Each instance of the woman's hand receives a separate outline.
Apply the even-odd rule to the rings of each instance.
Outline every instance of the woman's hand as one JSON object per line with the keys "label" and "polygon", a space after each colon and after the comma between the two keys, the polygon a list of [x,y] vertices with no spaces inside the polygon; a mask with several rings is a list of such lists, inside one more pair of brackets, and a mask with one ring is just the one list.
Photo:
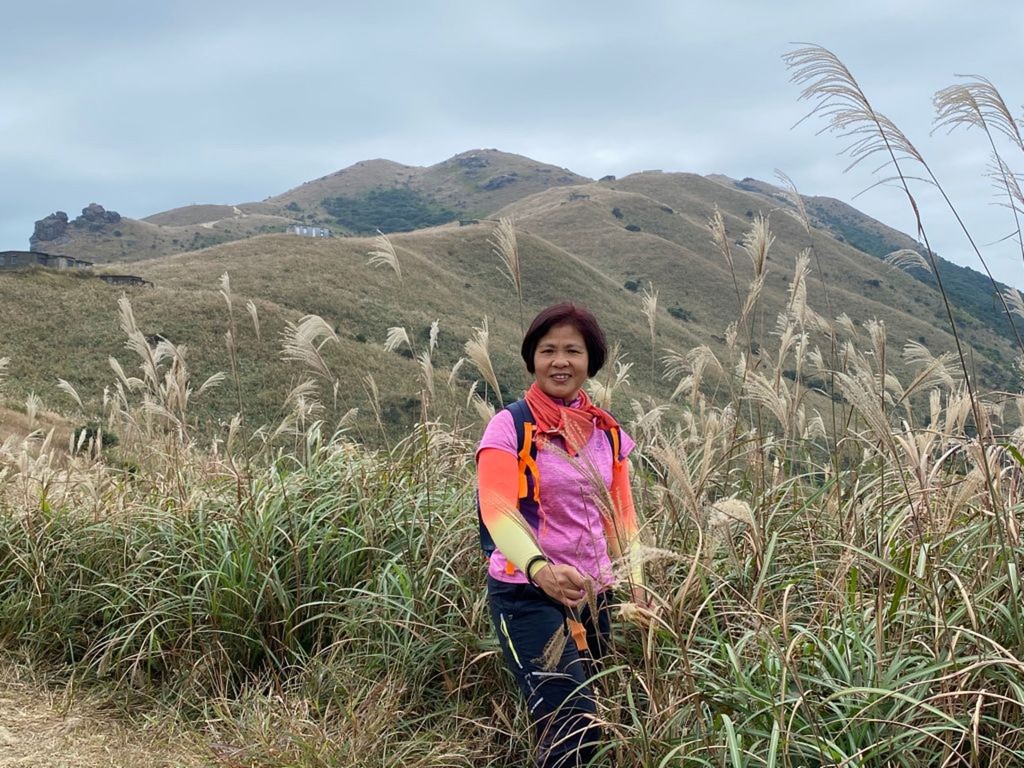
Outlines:
{"label": "woman's hand", "polygon": [[580,605],[585,598],[588,581],[576,568],[570,565],[551,564],[546,562],[538,567],[533,574],[533,581],[542,591],[554,600],[570,608],[574,608]]}

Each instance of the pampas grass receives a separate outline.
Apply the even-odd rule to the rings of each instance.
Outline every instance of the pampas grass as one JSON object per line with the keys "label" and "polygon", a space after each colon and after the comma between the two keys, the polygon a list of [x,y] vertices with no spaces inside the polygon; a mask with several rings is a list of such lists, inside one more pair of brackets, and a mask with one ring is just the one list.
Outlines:
{"label": "pampas grass", "polygon": [[324,350],[327,345],[340,343],[337,335],[331,326],[319,315],[306,315],[296,323],[288,322],[281,334],[281,356],[284,360],[301,364],[325,380],[333,383],[336,379],[324,357]]}
{"label": "pampas grass", "polygon": [[504,269],[498,268],[501,273],[510,283],[515,290],[519,305],[520,327],[521,333],[525,335],[525,327],[524,304],[522,284],[522,274],[514,224],[511,218],[501,217],[488,242],[492,249],[492,253],[499,257]]}
{"label": "pampas grass", "polygon": [[654,288],[653,283],[649,283],[647,288],[643,289],[642,296],[642,307],[643,313],[647,321],[651,344],[651,377],[653,382],[655,375],[655,364],[656,324],[658,297],[658,293]]}
{"label": "pampas grass", "polygon": [[905,271],[909,271],[913,269],[918,269],[931,273],[931,267],[928,262],[919,252],[912,249],[899,249],[888,254],[883,258],[884,262],[893,268]]}
{"label": "pampas grass", "polygon": [[388,237],[378,230],[378,234],[374,241],[374,249],[368,253],[368,265],[376,267],[387,267],[391,269],[398,278],[400,283],[402,282],[402,273],[400,264],[396,250]]}
{"label": "pampas grass", "polygon": [[384,343],[384,350],[388,352],[394,352],[404,345],[412,352],[412,346],[406,328],[399,326],[387,328],[386,339]]}
{"label": "pampas grass", "polygon": [[489,354],[489,332],[488,321],[485,316],[482,325],[474,329],[474,337],[465,343],[465,355],[476,368],[493,392],[498,401],[503,405],[501,390]]}

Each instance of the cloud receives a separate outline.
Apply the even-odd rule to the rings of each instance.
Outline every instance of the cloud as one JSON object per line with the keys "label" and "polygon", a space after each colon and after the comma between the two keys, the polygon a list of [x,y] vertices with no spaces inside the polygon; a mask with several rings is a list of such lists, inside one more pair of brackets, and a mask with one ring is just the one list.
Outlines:
{"label": "cloud", "polygon": [[[920,143],[985,243],[1004,235],[1010,219],[992,205],[992,190],[983,179],[985,146],[979,136],[931,137],[931,94],[963,70],[989,75],[1002,88],[1018,82],[1014,56],[1024,27],[1024,5],[977,4],[968,12],[951,0],[866,0],[855,5],[813,2],[641,3],[524,0],[503,4],[450,0],[436,2],[308,2],[286,8],[262,0],[149,4],[117,0],[97,6],[42,0],[5,9],[6,37],[0,64],[9,75],[0,85],[0,200],[0,248],[24,246],[34,221],[60,206],[75,210],[94,200],[135,217],[193,202],[242,202],[265,197],[363,159],[380,156],[416,165],[433,164],[465,149],[495,146],[593,176],[652,168],[772,179],[775,167],[787,171],[804,193],[849,198],[877,181],[866,165],[844,175],[840,143],[815,119],[792,128],[807,110],[780,59],[795,39],[825,44],[844,59],[876,105]],[[906,204],[883,189],[860,196],[853,204],[906,229]],[[935,225],[939,250],[956,258],[963,241],[944,223]],[[1002,279],[1017,279],[1020,263],[996,257]],[[1022,93],[1004,93],[1010,104],[1021,103]],[[940,205],[928,219],[946,221]]]}

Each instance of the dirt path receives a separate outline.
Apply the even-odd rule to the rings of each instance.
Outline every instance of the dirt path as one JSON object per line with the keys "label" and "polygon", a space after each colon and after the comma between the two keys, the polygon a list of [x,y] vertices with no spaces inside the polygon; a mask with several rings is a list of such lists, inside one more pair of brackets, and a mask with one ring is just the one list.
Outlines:
{"label": "dirt path", "polygon": [[209,765],[196,745],[174,735],[170,727],[160,723],[150,724],[129,723],[99,702],[83,695],[72,697],[69,705],[66,691],[44,686],[16,668],[4,667],[0,660],[0,768],[24,767],[43,768],[187,768]]}

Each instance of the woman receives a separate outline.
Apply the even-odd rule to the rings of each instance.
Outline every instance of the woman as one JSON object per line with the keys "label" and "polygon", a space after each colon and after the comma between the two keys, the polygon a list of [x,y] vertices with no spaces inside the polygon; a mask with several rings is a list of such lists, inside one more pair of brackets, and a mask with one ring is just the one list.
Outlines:
{"label": "woman", "polygon": [[[592,673],[588,659],[599,660],[607,647],[609,632],[608,590],[613,584],[612,559],[639,545],[626,458],[635,445],[610,415],[593,405],[582,387],[604,364],[608,346],[594,314],[569,302],[548,307],[535,317],[522,342],[522,357],[535,380],[524,397],[533,421],[537,449],[530,489],[538,488],[535,515],[530,523],[517,509],[521,493],[520,446],[512,410],[504,409],[489,422],[477,452],[480,517],[496,548],[489,558],[488,591],[493,623],[507,664],[516,677],[536,728],[539,744],[538,767],[586,766],[599,749],[600,734],[593,695],[586,682]],[[632,599],[643,601],[642,570],[634,556],[631,579]],[[565,642],[559,657],[559,633]]]}

